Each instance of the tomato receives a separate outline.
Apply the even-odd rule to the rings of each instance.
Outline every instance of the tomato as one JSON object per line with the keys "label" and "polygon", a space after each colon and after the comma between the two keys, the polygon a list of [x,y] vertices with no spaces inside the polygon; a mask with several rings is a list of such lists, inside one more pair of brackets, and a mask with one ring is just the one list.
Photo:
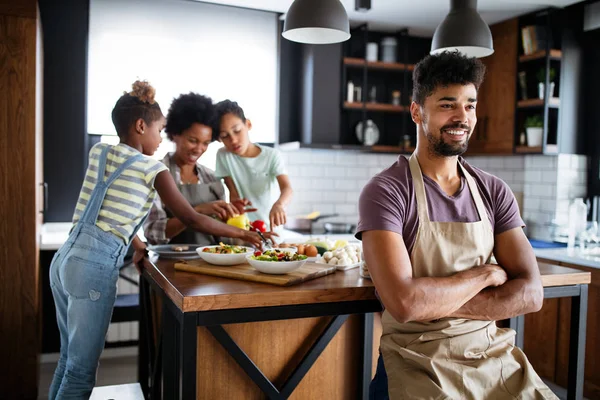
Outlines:
{"label": "tomato", "polygon": [[251,223],[251,226],[258,231],[262,232],[266,232],[267,227],[265,222],[261,220],[256,220]]}
{"label": "tomato", "polygon": [[254,257],[255,256],[257,257],[262,255],[262,252],[260,251],[255,251],[254,253]]}

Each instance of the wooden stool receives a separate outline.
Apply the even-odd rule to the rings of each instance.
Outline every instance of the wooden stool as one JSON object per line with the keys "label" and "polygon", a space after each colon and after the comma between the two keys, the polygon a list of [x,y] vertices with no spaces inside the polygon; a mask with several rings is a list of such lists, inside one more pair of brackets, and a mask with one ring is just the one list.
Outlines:
{"label": "wooden stool", "polygon": [[126,384],[106,386],[96,387],[93,389],[90,400],[145,400],[139,383],[129,383],[131,384]]}

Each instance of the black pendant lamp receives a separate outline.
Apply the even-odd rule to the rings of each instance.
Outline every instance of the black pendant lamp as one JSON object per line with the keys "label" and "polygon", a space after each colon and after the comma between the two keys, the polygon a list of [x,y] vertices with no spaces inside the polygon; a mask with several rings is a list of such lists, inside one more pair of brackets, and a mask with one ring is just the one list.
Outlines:
{"label": "black pendant lamp", "polygon": [[344,7],[339,0],[294,0],[286,15],[284,25],[282,36],[291,41],[310,44],[325,44],[342,42],[350,38],[350,29],[348,16]]}
{"label": "black pendant lamp", "polygon": [[450,0],[450,11],[441,24],[437,27],[432,40],[431,54],[457,50],[469,57],[485,57],[490,55],[494,52],[492,35],[488,26],[477,12],[477,0]]}

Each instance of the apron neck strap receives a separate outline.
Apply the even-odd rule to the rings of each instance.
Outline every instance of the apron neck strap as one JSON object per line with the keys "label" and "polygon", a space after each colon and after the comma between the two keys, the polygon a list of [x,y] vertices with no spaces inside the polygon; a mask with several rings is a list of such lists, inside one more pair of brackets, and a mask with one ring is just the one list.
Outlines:
{"label": "apron neck strap", "polygon": [[[409,159],[409,165],[413,181],[413,185],[417,201],[417,205],[419,220],[423,222],[428,222],[430,221],[428,212],[427,199],[422,172],[415,153],[412,153]],[[465,177],[472,197],[481,221],[486,221],[487,213],[480,193],[477,185],[474,179],[468,171],[467,171],[459,160],[457,162],[460,169]]]}
{"label": "apron neck strap", "polygon": [[143,158],[141,153],[131,157],[122,164],[105,180],[104,179],[107,157],[111,146],[107,146],[103,150],[99,158],[99,164],[97,177],[95,187],[85,208],[80,219],[80,222],[96,225],[95,224],[104,199],[109,186],[121,175],[123,171],[135,162]]}
{"label": "apron neck strap", "polygon": [[421,223],[430,222],[427,205],[427,196],[425,190],[424,183],[421,170],[415,153],[413,152],[409,159],[409,163],[410,171],[412,176],[413,186],[415,192],[415,196],[417,201],[417,208],[419,220]]}

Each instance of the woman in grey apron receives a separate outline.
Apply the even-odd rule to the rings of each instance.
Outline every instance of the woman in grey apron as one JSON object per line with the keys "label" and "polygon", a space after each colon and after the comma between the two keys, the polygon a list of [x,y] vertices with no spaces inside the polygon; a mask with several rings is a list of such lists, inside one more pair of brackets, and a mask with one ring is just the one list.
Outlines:
{"label": "woman in grey apron", "polygon": [[[199,158],[203,155],[214,138],[212,127],[216,114],[210,98],[194,93],[181,95],[174,100],[168,112],[166,130],[168,138],[176,145],[175,152],[166,155],[162,161],[169,169],[181,193],[196,210],[201,213],[226,219],[242,211],[244,204],[237,204],[238,208],[224,201],[225,195],[224,187],[221,181],[217,179],[210,169],[198,163]],[[209,245],[217,243],[222,239],[188,229],[165,208],[160,198],[157,196],[144,227],[144,235],[151,244],[163,244],[167,243]]]}

